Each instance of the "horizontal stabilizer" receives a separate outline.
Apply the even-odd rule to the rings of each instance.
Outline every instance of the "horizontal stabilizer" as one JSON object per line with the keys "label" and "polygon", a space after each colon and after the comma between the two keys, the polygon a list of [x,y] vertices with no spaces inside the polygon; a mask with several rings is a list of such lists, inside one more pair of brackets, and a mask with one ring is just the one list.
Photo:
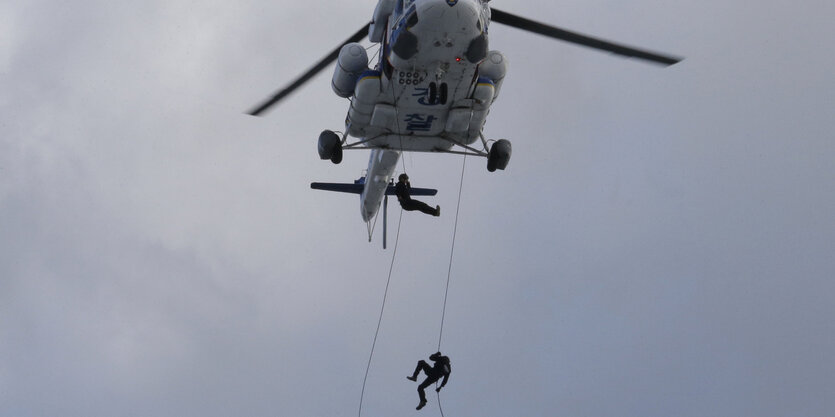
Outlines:
{"label": "horizontal stabilizer", "polygon": [[[364,187],[364,183],[325,183],[313,182],[311,184],[311,188],[320,190],[358,194],[362,194]],[[417,188],[410,188],[410,196],[433,196],[437,194],[437,189]],[[386,195],[396,195],[396,187],[393,185],[389,185],[386,190]]]}
{"label": "horizontal stabilizer", "polygon": [[312,182],[310,188],[328,191],[343,192],[357,194],[361,194],[364,188],[364,184],[348,183],[324,183]]}

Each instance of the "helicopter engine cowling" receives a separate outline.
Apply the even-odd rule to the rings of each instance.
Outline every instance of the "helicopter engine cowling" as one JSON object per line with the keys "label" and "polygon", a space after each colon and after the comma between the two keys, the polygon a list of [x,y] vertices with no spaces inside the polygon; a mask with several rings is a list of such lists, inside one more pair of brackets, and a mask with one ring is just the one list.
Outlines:
{"label": "helicopter engine cowling", "polygon": [[493,101],[497,98],[499,94],[503,80],[507,72],[507,60],[501,52],[495,50],[487,52],[487,57],[480,63],[478,70],[478,76],[488,78],[493,84],[494,90]]}
{"label": "helicopter engine cowling", "polygon": [[361,74],[368,69],[368,58],[367,53],[364,47],[358,43],[350,43],[343,46],[340,51],[332,80],[332,87],[334,92],[339,96],[345,98],[352,96],[358,79]]}

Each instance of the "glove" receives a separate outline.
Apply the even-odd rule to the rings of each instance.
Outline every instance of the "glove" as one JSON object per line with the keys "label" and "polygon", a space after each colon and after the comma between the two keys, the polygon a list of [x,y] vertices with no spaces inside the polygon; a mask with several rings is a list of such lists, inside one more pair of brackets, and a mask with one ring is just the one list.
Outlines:
{"label": "glove", "polygon": [[438,389],[437,387],[435,391],[437,392],[440,392],[441,388],[439,387]]}

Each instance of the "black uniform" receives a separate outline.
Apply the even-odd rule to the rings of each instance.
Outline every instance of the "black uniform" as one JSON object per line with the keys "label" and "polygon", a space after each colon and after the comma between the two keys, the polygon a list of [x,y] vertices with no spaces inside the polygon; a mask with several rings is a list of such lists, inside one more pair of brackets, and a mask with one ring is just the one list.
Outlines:
{"label": "black uniform", "polygon": [[432,354],[429,358],[434,362],[434,366],[430,366],[426,361],[422,360],[419,361],[412,376],[407,378],[414,381],[422,370],[428,376],[417,388],[420,399],[420,404],[417,409],[421,409],[426,402],[425,388],[436,382],[443,377],[441,384],[435,391],[439,391],[448,381],[451,370],[451,365],[448,357],[441,355],[439,351],[438,353]]}
{"label": "black uniform", "polygon": [[404,210],[409,211],[418,210],[426,214],[437,215],[438,211],[437,208],[433,208],[427,204],[421,201],[412,199],[410,195],[410,184],[407,182],[399,181],[396,185],[396,193],[399,203]]}

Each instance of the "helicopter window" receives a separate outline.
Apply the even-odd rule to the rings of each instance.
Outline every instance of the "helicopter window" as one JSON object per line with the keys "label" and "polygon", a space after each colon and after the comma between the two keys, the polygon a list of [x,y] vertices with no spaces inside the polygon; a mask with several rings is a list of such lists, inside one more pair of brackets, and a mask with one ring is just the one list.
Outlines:
{"label": "helicopter window", "polygon": [[414,27],[418,22],[418,18],[417,13],[418,12],[414,11],[408,16],[406,23],[407,28],[409,28]]}
{"label": "helicopter window", "polygon": [[396,2],[395,13],[395,14],[399,14],[403,11],[408,9],[412,4],[415,0],[400,0]]}

